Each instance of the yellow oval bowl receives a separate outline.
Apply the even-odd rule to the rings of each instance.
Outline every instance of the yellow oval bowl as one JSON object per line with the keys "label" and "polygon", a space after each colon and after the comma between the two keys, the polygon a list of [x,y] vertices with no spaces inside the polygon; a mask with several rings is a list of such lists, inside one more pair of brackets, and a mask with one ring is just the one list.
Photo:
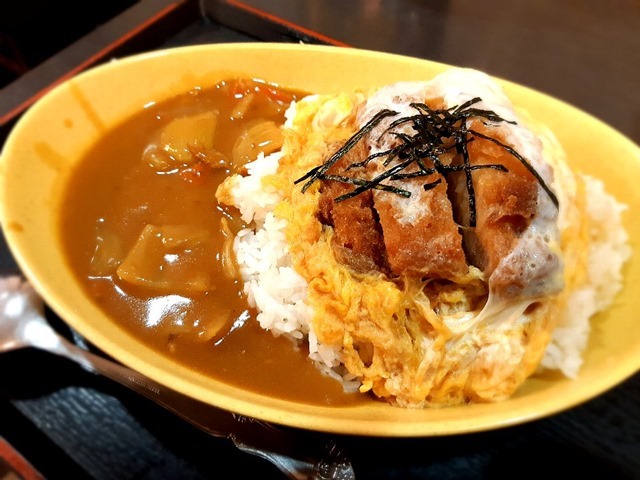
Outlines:
{"label": "yellow oval bowl", "polygon": [[640,332],[635,315],[640,309],[640,296],[632,290],[640,281],[640,265],[636,251],[640,235],[640,225],[630,220],[640,209],[640,191],[636,184],[640,174],[640,148],[626,137],[595,118],[567,104],[536,91],[497,78],[513,102],[550,127],[566,149],[572,168],[602,178],[608,190],[629,206],[624,219],[635,254],[624,268],[625,287],[610,309],[594,318],[592,332],[579,377],[571,381],[554,374],[529,379],[511,399],[498,403],[420,410],[405,410],[374,401],[351,407],[320,407],[248,392],[212,379],[162,357],[128,333],[90,300],[64,259],[58,223],[64,189],[75,165],[102,134],[149,103],[161,101],[199,86],[205,87],[232,76],[255,77],[287,87],[322,93],[380,86],[399,80],[428,80],[450,66],[414,58],[346,48],[287,44],[250,43],[210,45],[170,49],[117,60],[85,72],[53,89],[24,114],[6,141],[1,157],[2,223],[9,246],[24,273],[51,308],[73,328],[105,352],[125,364],[174,389],[215,406],[255,418],[304,429],[357,435],[399,437],[442,435],[485,430],[522,423],[563,411],[605,392],[640,369]]}

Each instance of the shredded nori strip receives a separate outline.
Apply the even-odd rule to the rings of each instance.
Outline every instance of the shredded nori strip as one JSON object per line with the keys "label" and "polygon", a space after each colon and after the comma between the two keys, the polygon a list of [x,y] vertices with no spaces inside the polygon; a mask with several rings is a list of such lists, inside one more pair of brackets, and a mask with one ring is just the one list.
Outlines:
{"label": "shredded nori strip", "polygon": [[[469,219],[469,227],[476,227],[476,213],[475,190],[472,177],[470,160],[467,146],[467,142],[456,142],[457,151],[462,154],[464,165],[464,169],[463,169],[466,179],[466,184],[468,195]],[[466,126],[466,118],[461,121],[463,130]]]}
{"label": "shredded nori strip", "polygon": [[[382,182],[425,177],[424,189],[429,190],[439,185],[444,177],[453,172],[464,172],[468,196],[469,226],[475,228],[476,222],[475,194],[472,171],[487,168],[508,173],[507,167],[499,164],[471,165],[467,145],[476,138],[482,138],[494,143],[516,158],[536,179],[555,205],[559,205],[557,197],[530,163],[514,149],[499,140],[467,127],[467,120],[473,117],[481,118],[484,122],[517,124],[516,122],[504,119],[493,111],[471,107],[483,100],[479,96],[460,105],[442,109],[434,109],[423,103],[410,103],[411,107],[416,111],[415,115],[405,116],[391,121],[378,138],[391,134],[398,139],[399,145],[385,151],[372,154],[363,160],[348,165],[345,171],[365,167],[374,159],[386,157],[382,164],[387,169],[370,179],[328,174],[329,169],[387,117],[398,115],[395,111],[384,109],[379,112],[324,163],[308,172],[293,183],[307,182],[302,187],[303,193],[317,180],[337,181],[354,185],[354,190],[333,199],[338,202],[354,197],[368,190],[381,190],[407,197],[412,196],[409,191]],[[462,164],[449,165],[442,162],[440,156],[452,150],[462,157]],[[412,130],[412,134],[394,131],[396,127],[409,124]],[[436,180],[428,181],[431,175],[440,175]],[[424,160],[429,160],[434,166],[428,167]]]}
{"label": "shredded nori strip", "polygon": [[485,135],[473,130],[469,130],[470,133],[476,136],[490,141],[503,148],[522,163],[527,169],[538,181],[543,189],[548,195],[556,207],[558,208],[559,202],[555,194],[546,184],[534,167],[523,157],[511,147],[494,138]]}
{"label": "shredded nori strip", "polygon": [[323,164],[311,170],[305,175],[294,182],[296,184],[307,179],[309,179],[302,188],[303,193],[317,180],[322,178],[329,168],[345,155],[368,133],[382,120],[388,116],[398,115],[398,112],[386,109],[379,112],[364,126],[355,134],[336,152],[332,156],[332,157]]}
{"label": "shredded nori strip", "polygon": [[387,191],[409,198],[412,192],[389,185],[379,183],[373,186],[369,186],[368,182],[364,180],[360,179],[336,175],[326,175],[322,178],[328,180],[339,181],[339,182],[352,184],[358,186],[366,186],[367,188],[371,188],[380,190]]}

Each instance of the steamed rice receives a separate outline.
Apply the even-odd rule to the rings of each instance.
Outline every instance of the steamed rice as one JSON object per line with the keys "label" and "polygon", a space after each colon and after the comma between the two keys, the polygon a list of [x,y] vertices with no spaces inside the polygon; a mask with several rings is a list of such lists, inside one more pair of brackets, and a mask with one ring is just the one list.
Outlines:
{"label": "steamed rice", "polygon": [[628,236],[622,225],[622,213],[626,210],[626,206],[607,193],[601,180],[589,176],[583,175],[587,191],[587,213],[590,220],[590,245],[588,253],[588,285],[571,293],[565,309],[560,316],[559,322],[553,333],[541,363],[542,368],[561,371],[566,377],[576,378],[583,361],[582,356],[589,338],[591,317],[609,307],[622,287],[622,267],[631,254],[631,249],[628,243]]}
{"label": "steamed rice", "polygon": [[308,341],[309,356],[325,373],[345,381],[345,387],[352,389],[358,386],[347,384],[354,379],[341,368],[342,360],[338,349],[318,343],[312,324],[313,310],[305,301],[307,294],[306,280],[294,270],[289,255],[285,232],[287,220],[275,218],[274,210],[282,198],[274,188],[263,184],[263,179],[276,173],[282,153],[277,152],[265,157],[262,153],[257,159],[246,166],[248,174],[244,177],[236,176],[230,191],[245,223],[253,223],[256,228],[240,230],[234,240],[234,251],[244,282],[244,290],[250,305],[258,310],[257,320],[261,327],[277,336],[284,335],[296,342]]}

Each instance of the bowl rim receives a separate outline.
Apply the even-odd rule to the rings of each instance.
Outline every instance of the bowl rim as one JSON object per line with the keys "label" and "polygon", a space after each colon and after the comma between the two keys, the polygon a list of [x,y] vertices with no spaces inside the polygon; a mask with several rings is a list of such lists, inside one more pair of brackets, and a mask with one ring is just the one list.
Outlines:
{"label": "bowl rim", "polygon": [[[60,292],[54,295],[50,289],[51,279],[43,279],[22,249],[20,233],[3,225],[8,246],[25,275],[51,308],[67,323],[99,348],[126,364],[155,380],[196,399],[250,417],[288,426],[334,433],[390,437],[434,436],[475,432],[515,425],[544,417],[566,410],[591,399],[614,387],[640,370],[640,355],[631,351],[620,357],[616,368],[584,385],[575,384],[562,390],[566,395],[559,401],[548,394],[511,398],[500,405],[486,404],[448,408],[448,413],[436,408],[431,415],[421,415],[409,410],[400,410],[396,407],[381,408],[315,407],[313,416],[308,406],[281,400],[273,402],[261,395],[234,393],[234,389],[212,382],[220,391],[213,392],[201,382],[194,382],[186,369],[178,368],[168,373],[166,362],[144,358],[139,354],[123,349],[116,339],[109,338],[100,330],[87,325],[87,320],[76,316],[63,299]],[[156,60],[169,61],[185,55],[194,56],[226,51],[241,57],[245,52],[278,54],[280,59],[291,53],[300,54],[338,55],[357,60],[363,58],[377,62],[418,64],[438,70],[457,67],[442,63],[396,54],[336,46],[244,42],[176,47],[137,54],[91,68],[54,87],[30,107],[18,121],[9,134],[0,154],[3,174],[6,159],[17,155],[19,140],[25,137],[24,131],[38,115],[72,83],[81,84],[96,76],[126,70],[128,66]],[[559,109],[578,116],[592,128],[603,132],[624,149],[635,153],[635,158],[640,162],[640,148],[623,134],[581,109],[531,88],[516,84],[492,75],[502,85],[516,91],[525,91]],[[5,184],[7,180],[3,177],[1,186],[0,219],[8,218]],[[505,414],[504,408],[510,409],[510,414]],[[148,353],[143,347],[140,352]]]}

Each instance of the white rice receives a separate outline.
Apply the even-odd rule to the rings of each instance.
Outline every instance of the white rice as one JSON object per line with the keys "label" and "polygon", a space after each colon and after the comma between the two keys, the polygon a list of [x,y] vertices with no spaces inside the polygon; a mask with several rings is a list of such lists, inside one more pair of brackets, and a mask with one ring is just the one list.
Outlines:
{"label": "white rice", "polygon": [[273,211],[282,198],[275,190],[263,187],[261,179],[276,172],[281,153],[277,152],[267,156],[261,155],[253,162],[247,165],[248,176],[234,178],[231,193],[245,223],[254,222],[255,229],[243,229],[237,235],[234,242],[234,251],[244,282],[244,290],[250,305],[258,310],[257,320],[262,328],[277,336],[284,335],[298,344],[304,340],[308,341],[309,357],[326,373],[344,382],[346,388],[350,390],[357,388],[358,383],[343,369],[340,350],[318,343],[312,324],[313,310],[305,301],[307,290],[306,281],[293,268],[289,256],[285,233],[286,221],[275,217]]}
{"label": "white rice", "polygon": [[631,254],[627,233],[622,226],[622,214],[626,207],[605,191],[603,181],[589,176],[584,176],[587,202],[586,209],[591,221],[590,244],[588,255],[588,284],[570,294],[567,305],[560,318],[540,365],[542,369],[560,370],[567,377],[575,379],[583,362],[582,355],[586,347],[591,329],[590,322],[592,316],[608,307],[622,288],[622,267]]}
{"label": "white rice", "polygon": [[286,221],[275,217],[272,211],[281,199],[277,192],[264,189],[262,185],[262,178],[276,172],[281,154],[275,153],[267,157],[262,155],[255,161],[247,165],[248,175],[244,177],[237,177],[232,192],[243,219],[246,223],[255,222],[256,230],[244,229],[239,232],[234,241],[234,250],[245,283],[244,290],[251,306],[257,307],[259,313],[257,319],[263,329],[271,330],[275,335],[286,334],[297,340],[301,340],[310,332],[310,320],[313,314],[312,310],[304,301],[306,294],[306,282],[292,267],[289,257],[285,234]]}

